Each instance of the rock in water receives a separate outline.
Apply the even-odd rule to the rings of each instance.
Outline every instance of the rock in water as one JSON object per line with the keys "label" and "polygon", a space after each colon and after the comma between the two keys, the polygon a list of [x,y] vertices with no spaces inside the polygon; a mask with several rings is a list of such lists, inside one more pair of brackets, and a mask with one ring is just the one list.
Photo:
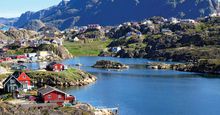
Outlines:
{"label": "rock in water", "polygon": [[114,62],[106,60],[100,60],[102,61],[97,61],[95,65],[94,65],[91,67],[98,68],[113,69],[128,69],[129,67],[129,66],[122,64],[118,62]]}

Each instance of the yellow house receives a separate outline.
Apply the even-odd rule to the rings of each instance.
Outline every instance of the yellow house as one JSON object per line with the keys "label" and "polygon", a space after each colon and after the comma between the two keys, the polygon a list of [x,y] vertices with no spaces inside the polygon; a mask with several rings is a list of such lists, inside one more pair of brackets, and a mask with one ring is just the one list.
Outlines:
{"label": "yellow house", "polygon": [[39,59],[45,58],[52,55],[52,51],[40,51],[36,53],[38,54],[37,55]]}

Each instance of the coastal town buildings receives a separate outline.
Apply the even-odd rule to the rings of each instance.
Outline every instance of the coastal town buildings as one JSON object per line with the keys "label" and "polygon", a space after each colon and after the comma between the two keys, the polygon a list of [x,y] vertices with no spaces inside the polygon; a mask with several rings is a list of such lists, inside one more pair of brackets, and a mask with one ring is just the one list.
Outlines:
{"label": "coastal town buildings", "polygon": [[90,24],[86,27],[89,27],[86,29],[95,29],[100,30],[101,28],[102,27],[98,24]]}

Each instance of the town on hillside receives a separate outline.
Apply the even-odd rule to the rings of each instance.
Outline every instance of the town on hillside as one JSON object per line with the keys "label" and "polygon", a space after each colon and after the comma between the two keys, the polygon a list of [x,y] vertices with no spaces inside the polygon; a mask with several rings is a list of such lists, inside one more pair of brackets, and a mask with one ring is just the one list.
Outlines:
{"label": "town on hillside", "polygon": [[[220,0],[104,0],[40,0],[31,1],[25,0],[14,1],[6,0],[1,0],[0,12],[0,115],[114,115],[198,115],[207,114],[218,115],[220,112],[220,95],[219,91],[220,81]],[[50,5],[55,5],[46,9],[36,10]],[[21,14],[22,10],[31,10],[26,12]]]}

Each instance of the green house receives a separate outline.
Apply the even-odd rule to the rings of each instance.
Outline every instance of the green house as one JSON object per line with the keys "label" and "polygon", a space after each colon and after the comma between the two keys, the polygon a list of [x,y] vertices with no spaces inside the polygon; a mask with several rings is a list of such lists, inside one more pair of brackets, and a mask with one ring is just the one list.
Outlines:
{"label": "green house", "polygon": [[8,77],[3,83],[3,87],[5,92],[12,92],[17,91],[22,88],[22,84],[12,75]]}

